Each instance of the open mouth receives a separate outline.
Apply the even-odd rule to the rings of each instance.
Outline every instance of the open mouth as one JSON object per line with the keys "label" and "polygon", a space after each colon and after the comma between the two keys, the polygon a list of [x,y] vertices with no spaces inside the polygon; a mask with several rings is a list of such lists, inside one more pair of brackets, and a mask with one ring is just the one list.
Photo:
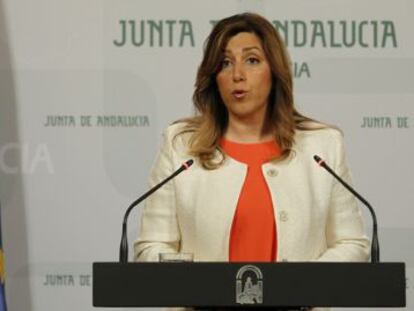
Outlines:
{"label": "open mouth", "polygon": [[247,93],[247,91],[241,90],[236,90],[232,92],[232,95],[237,99],[241,99],[245,97]]}

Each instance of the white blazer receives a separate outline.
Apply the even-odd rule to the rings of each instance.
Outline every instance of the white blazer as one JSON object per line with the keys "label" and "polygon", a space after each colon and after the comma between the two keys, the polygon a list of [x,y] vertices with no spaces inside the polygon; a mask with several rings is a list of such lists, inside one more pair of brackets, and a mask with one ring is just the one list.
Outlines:
{"label": "white blazer", "polygon": [[[312,158],[316,154],[323,158],[342,178],[350,183],[350,176],[345,160],[342,134],[337,130],[329,128],[318,130],[296,132],[292,155],[288,159],[275,163],[270,162],[263,165],[262,170],[271,193],[274,208],[277,234],[277,261],[366,261],[369,256],[369,241],[365,235],[361,213],[353,196],[330,175],[316,164]],[[196,160],[192,167],[169,182],[147,199],[141,218],[140,232],[135,244],[135,260],[144,261],[158,261],[158,253],[181,252],[193,253],[195,261],[228,261],[230,232],[240,192],[246,176],[247,166],[227,156],[224,164],[216,170],[204,170]],[[182,163],[191,158],[186,151],[188,134],[179,135],[176,140],[172,139],[182,125],[174,124],[165,131],[163,144],[152,169],[150,177],[150,186],[154,185],[173,173]]]}

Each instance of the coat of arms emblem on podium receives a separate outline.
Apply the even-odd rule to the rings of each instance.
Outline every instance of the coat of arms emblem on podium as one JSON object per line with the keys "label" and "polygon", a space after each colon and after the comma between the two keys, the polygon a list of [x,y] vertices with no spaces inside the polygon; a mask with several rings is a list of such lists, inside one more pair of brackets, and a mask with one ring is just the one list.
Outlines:
{"label": "coat of arms emblem on podium", "polygon": [[245,265],[240,268],[236,276],[236,303],[241,304],[263,304],[263,276],[261,271],[258,267],[251,265]]}

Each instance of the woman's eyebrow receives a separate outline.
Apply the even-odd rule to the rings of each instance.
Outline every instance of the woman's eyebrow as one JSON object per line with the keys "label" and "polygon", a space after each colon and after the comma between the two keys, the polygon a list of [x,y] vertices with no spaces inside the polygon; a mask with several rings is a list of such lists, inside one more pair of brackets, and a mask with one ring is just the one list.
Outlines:
{"label": "woman's eyebrow", "polygon": [[261,52],[263,50],[256,46],[250,46],[252,47],[247,47],[242,49],[243,52],[247,52],[253,50],[257,50]]}
{"label": "woman's eyebrow", "polygon": [[[243,53],[248,52],[252,50],[257,50],[261,52],[262,52],[262,49],[258,48],[260,47],[254,46],[249,46],[251,47],[246,47],[242,48],[242,51]],[[224,51],[225,54],[229,53],[227,54],[232,54],[232,50],[226,49]]]}

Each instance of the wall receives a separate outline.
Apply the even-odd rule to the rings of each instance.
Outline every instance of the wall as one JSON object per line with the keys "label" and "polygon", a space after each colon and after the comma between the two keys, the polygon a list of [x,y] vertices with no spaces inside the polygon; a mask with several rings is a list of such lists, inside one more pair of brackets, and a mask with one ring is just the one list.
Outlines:
{"label": "wall", "polygon": [[[9,310],[93,310],[91,298],[91,262],[117,260],[122,216],[127,205],[147,188],[146,178],[160,141],[161,130],[175,119],[192,114],[191,98],[196,70],[201,58],[203,42],[214,21],[238,12],[254,11],[264,15],[279,27],[294,61],[296,103],[300,111],[313,117],[339,126],[345,133],[348,157],[356,187],[376,208],[380,225],[380,238],[383,261],[404,261],[407,265],[408,287],[407,305],[413,304],[414,226],[413,200],[414,117],[413,98],[414,43],[412,34],[414,2],[407,0],[383,1],[328,1],[324,0],[304,1],[194,1],[186,0],[164,1],[108,1],[0,0],[0,198],[2,205],[2,224],[7,274],[6,287]],[[130,215],[129,242],[136,237],[139,210]],[[132,25],[136,35],[132,41]]]}

